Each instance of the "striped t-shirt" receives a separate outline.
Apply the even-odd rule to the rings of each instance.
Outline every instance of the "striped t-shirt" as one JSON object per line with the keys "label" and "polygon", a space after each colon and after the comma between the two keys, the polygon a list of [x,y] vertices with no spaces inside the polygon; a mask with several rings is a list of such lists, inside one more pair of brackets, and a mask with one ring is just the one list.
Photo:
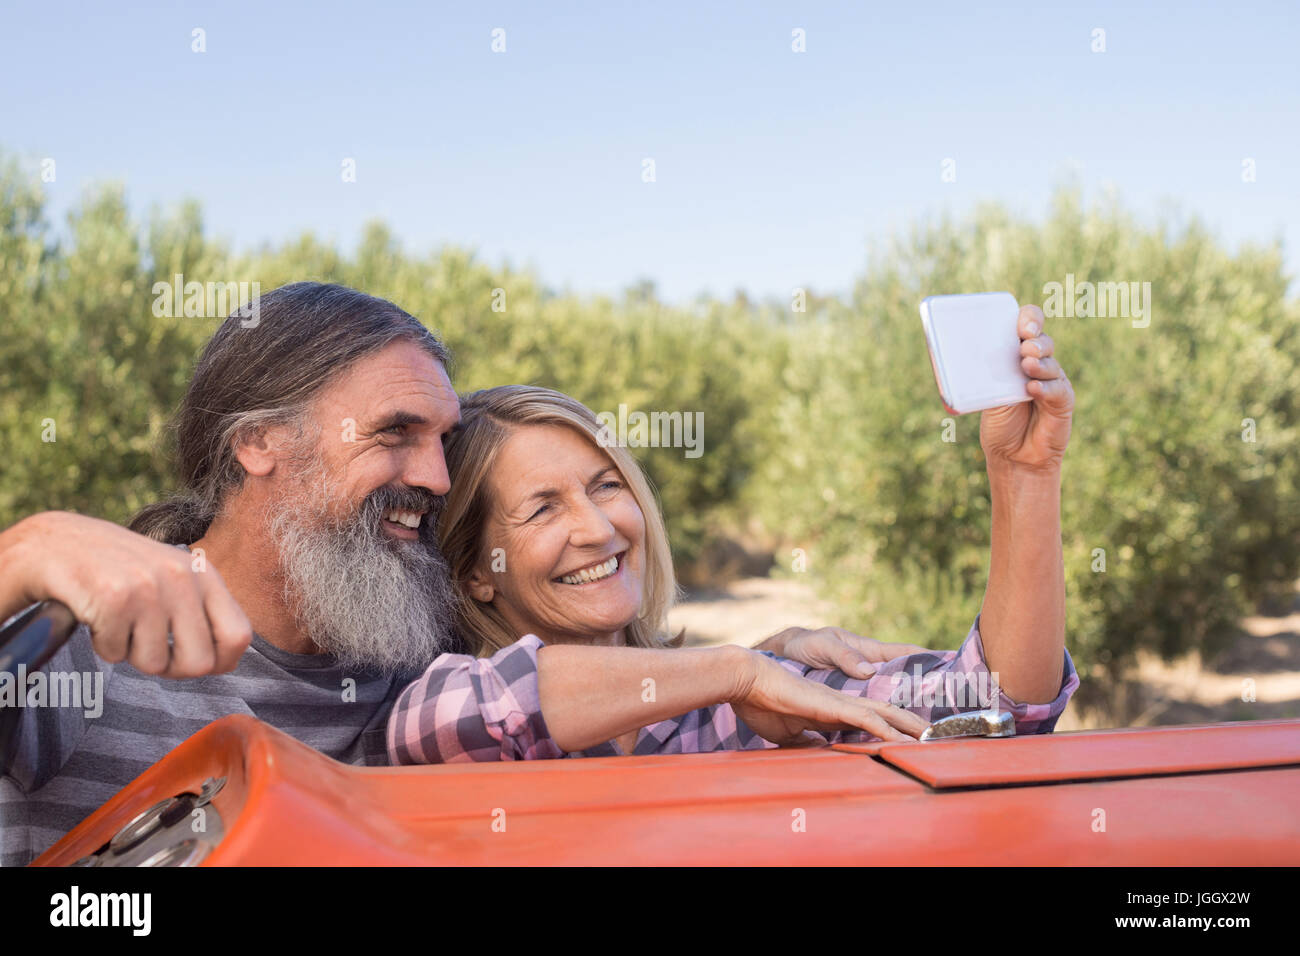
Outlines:
{"label": "striped t-shirt", "polygon": [[[328,756],[350,764],[386,765],[385,722],[397,693],[416,675],[385,676],[341,669],[332,655],[296,654],[279,649],[256,634],[234,672],[179,681],[143,674],[125,662],[110,664],[94,655],[88,630],[82,626],[41,671],[64,682],[62,699],[48,693],[45,706],[23,707],[18,725],[16,751],[9,765],[0,768],[0,864],[25,865],[177,745],[213,721],[231,714],[251,715],[291,735]],[[81,684],[79,700],[65,689]],[[33,682],[29,677],[28,699],[33,699]],[[103,693],[94,696],[97,682]]]}

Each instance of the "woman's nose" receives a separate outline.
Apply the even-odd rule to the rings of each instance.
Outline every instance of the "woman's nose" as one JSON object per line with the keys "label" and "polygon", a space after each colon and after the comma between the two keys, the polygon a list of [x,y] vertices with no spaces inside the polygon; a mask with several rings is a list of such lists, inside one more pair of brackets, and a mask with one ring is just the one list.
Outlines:
{"label": "woman's nose", "polygon": [[600,506],[588,499],[585,505],[576,511],[573,525],[570,530],[570,540],[573,545],[589,547],[603,545],[613,538],[615,534],[614,527],[608,516]]}

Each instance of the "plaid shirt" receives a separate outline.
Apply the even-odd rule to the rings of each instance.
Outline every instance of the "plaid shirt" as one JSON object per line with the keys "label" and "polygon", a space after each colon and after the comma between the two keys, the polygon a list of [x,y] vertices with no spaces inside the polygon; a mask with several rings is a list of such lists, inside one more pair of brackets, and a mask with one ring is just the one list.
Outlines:
{"label": "plaid shirt", "polygon": [[[566,753],[557,746],[548,731],[539,700],[536,654],[544,642],[529,634],[488,658],[443,653],[420,677],[401,692],[389,720],[387,734],[389,756],[392,764],[412,764],[623,755],[624,751],[612,740],[581,752]],[[768,654],[792,672],[844,692],[900,705],[931,722],[958,712],[993,707],[993,679],[985,663],[978,616],[959,650],[908,655],[873,665],[876,673],[869,679],[854,679],[837,670],[820,670]],[[738,719],[730,704],[720,703],[647,725],[638,732],[635,755],[775,748]],[[1068,650],[1064,656],[1060,691],[1051,703],[1029,704],[1016,702],[997,688],[997,708],[1013,713],[1017,735],[1050,733],[1080,682]],[[876,740],[866,731],[825,734],[830,742]]]}

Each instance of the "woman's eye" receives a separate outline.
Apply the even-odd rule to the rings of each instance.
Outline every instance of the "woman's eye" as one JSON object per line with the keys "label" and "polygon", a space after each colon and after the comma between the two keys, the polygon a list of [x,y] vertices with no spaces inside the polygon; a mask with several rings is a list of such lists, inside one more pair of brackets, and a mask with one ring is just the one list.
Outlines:
{"label": "woman's eye", "polygon": [[543,505],[536,510],[529,518],[530,521],[540,516],[547,511],[551,507],[548,505]]}

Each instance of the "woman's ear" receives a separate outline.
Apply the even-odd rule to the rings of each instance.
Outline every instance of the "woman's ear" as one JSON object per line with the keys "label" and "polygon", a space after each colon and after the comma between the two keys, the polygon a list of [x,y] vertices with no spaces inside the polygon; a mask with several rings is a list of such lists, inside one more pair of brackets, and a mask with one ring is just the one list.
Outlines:
{"label": "woman's ear", "polygon": [[495,589],[489,577],[483,573],[481,569],[476,568],[467,579],[467,590],[472,598],[481,603],[490,604],[495,597]]}

